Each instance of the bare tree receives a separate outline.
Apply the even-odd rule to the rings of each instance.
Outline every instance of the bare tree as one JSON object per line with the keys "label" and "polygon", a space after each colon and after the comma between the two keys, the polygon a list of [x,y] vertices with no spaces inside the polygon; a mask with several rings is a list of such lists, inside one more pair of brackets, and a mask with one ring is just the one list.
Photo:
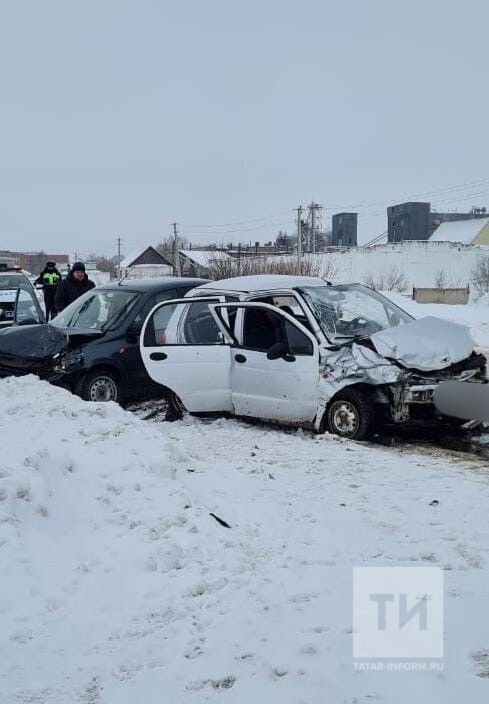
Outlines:
{"label": "bare tree", "polygon": [[489,255],[479,259],[476,265],[472,270],[471,275],[471,281],[475,289],[479,296],[489,293]]}
{"label": "bare tree", "polygon": [[30,270],[30,273],[38,275],[42,271],[46,264],[47,258],[46,254],[42,249],[36,253],[29,256],[29,261],[28,265]]}
{"label": "bare tree", "polygon": [[331,281],[335,279],[337,273],[333,258],[322,253],[316,260],[318,264],[320,271],[320,276],[326,280]]}
{"label": "bare tree", "polygon": [[117,255],[113,257],[108,257],[104,255],[97,255],[93,253],[89,255],[88,259],[93,262],[98,270],[104,272],[109,272],[111,277],[111,278],[115,278],[117,270]]}
{"label": "bare tree", "polygon": [[370,272],[364,277],[363,281],[365,285],[377,291],[392,291],[401,292],[405,291],[408,286],[407,278],[404,272],[396,267],[394,267],[387,272],[382,271],[377,275],[375,275]]}
{"label": "bare tree", "polygon": [[435,275],[435,288],[442,289],[447,288],[447,273],[445,268],[441,266],[437,271]]}
{"label": "bare tree", "polygon": [[274,275],[278,274],[312,276],[324,276],[322,264],[316,259],[310,258],[303,258],[300,269],[296,258],[288,257],[265,257],[261,258],[251,257],[244,257],[239,260],[235,258],[224,258],[211,261],[209,268],[209,276],[215,280],[230,278],[237,276],[264,274]]}

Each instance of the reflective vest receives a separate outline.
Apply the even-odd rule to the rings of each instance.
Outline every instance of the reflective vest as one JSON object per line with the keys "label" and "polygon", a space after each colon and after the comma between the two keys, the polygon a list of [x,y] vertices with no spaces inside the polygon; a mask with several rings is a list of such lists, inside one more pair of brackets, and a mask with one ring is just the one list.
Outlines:
{"label": "reflective vest", "polygon": [[53,286],[57,284],[59,282],[60,278],[59,274],[55,272],[46,272],[42,275],[42,279],[43,285],[49,286]]}

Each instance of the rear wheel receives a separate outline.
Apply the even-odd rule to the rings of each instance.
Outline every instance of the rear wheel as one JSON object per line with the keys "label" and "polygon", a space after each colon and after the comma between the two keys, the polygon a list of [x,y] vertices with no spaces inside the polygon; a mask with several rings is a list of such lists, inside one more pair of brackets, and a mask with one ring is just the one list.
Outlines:
{"label": "rear wheel", "polygon": [[95,402],[107,402],[112,401],[119,404],[122,398],[122,393],[119,381],[115,374],[107,370],[102,369],[90,372],[83,376],[76,385],[75,389],[75,393],[85,400]]}
{"label": "rear wheel", "polygon": [[173,420],[178,420],[182,418],[186,411],[186,409],[183,403],[179,397],[172,391],[170,391],[167,396],[166,401],[167,399],[168,408],[166,416],[166,420],[172,421]]}
{"label": "rear wheel", "polygon": [[329,404],[326,417],[326,428],[329,432],[348,439],[361,440],[366,439],[372,432],[374,416],[374,411],[365,394],[360,391],[353,389],[347,389],[338,393]]}

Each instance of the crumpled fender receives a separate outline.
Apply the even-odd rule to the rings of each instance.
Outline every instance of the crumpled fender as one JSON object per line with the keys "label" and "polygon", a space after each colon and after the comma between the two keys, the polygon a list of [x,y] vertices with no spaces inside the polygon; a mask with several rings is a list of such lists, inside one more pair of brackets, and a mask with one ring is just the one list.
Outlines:
{"label": "crumpled fender", "polygon": [[361,383],[367,384],[375,387],[386,384],[394,384],[400,382],[404,375],[403,371],[373,350],[365,346],[354,343],[350,345],[346,345],[337,350],[321,349],[318,403],[318,411],[315,422],[316,430],[319,430],[327,407],[332,398],[340,391],[346,387]]}

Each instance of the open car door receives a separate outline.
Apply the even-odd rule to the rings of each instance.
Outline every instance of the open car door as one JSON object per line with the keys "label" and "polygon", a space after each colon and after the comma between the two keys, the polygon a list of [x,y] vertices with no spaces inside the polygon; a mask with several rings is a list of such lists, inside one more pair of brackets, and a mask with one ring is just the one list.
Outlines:
{"label": "open car door", "polygon": [[222,411],[233,411],[232,405],[230,379],[230,344],[232,340],[226,328],[216,320],[209,308],[209,304],[224,300],[218,297],[206,298],[193,298],[177,299],[158,304],[149,314],[143,326],[140,342],[141,355],[146,369],[151,379],[172,391],[179,397],[188,411],[193,412]]}
{"label": "open car door", "polygon": [[312,422],[317,414],[319,386],[319,347],[315,336],[292,316],[270,304],[249,302],[211,304],[210,307],[216,318],[232,337],[230,382],[232,394],[231,400],[236,415],[291,422]]}
{"label": "open car door", "polygon": [[45,316],[36,298],[34,292],[22,286],[16,288],[6,289],[0,289],[0,329],[13,325],[36,325],[45,322]]}

